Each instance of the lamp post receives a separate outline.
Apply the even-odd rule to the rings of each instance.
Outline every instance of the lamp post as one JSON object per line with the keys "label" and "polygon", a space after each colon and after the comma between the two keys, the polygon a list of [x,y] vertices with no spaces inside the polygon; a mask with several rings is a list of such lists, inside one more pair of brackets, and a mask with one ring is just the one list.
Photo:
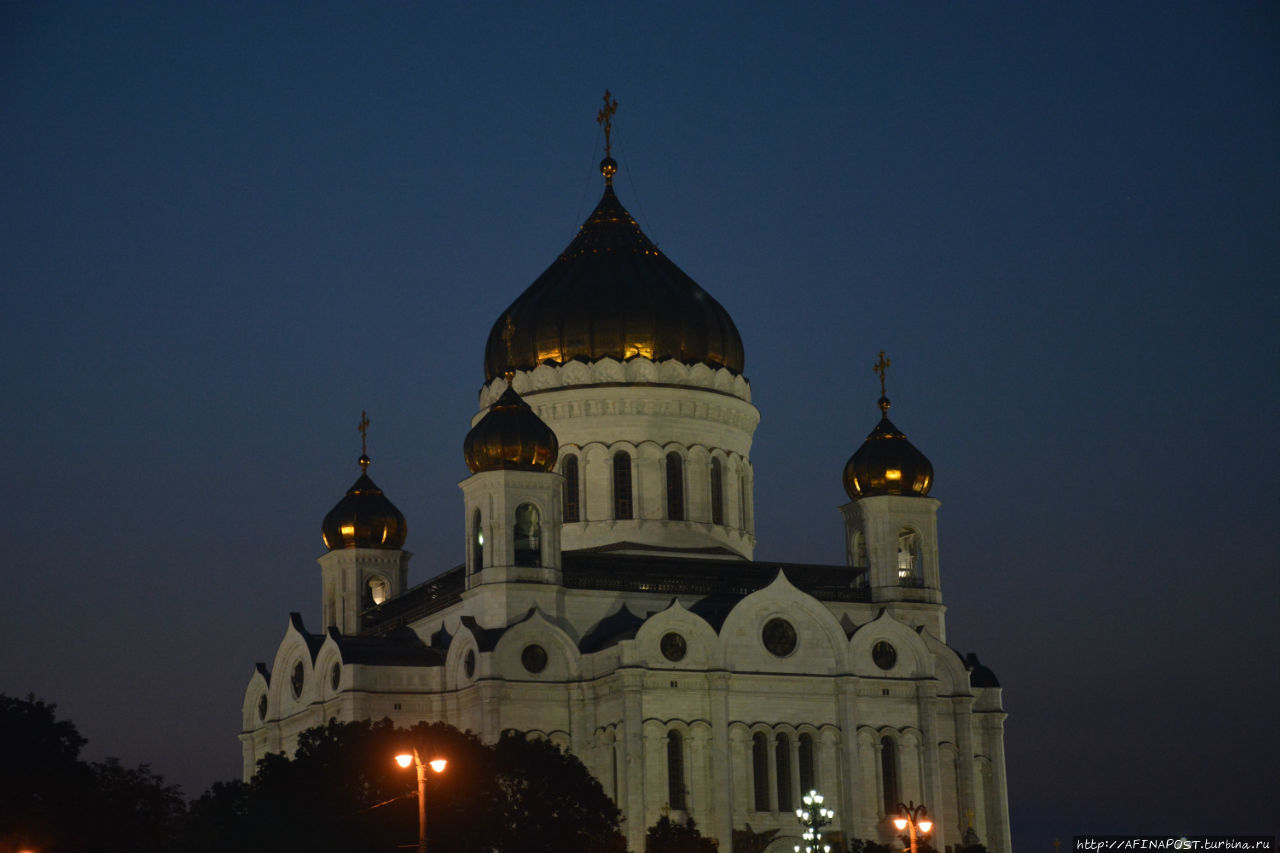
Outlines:
{"label": "lamp post", "polygon": [[438,774],[445,769],[447,762],[444,758],[436,758],[424,764],[421,760],[418,750],[415,746],[412,751],[398,754],[395,758],[400,767],[407,768],[412,764],[416,765],[419,826],[418,853],[426,853],[427,848],[426,839],[426,799],[425,786],[427,765]]}
{"label": "lamp post", "polygon": [[830,845],[820,845],[820,830],[834,819],[834,811],[822,806],[824,797],[815,790],[811,790],[801,798],[805,806],[796,809],[796,817],[805,828],[802,838],[805,842],[804,849],[799,845],[794,846],[795,853],[830,853]]}
{"label": "lamp post", "polygon": [[923,804],[917,805],[912,802],[906,805],[899,803],[897,807],[900,813],[893,821],[894,826],[900,831],[909,829],[910,853],[917,853],[917,834],[927,834],[931,831],[933,823],[928,817],[926,808]]}

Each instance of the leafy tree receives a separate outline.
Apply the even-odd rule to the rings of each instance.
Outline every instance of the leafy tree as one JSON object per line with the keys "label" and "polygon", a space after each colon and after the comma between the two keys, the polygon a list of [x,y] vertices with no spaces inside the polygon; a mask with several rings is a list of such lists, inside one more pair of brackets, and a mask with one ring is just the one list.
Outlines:
{"label": "leafy tree", "polygon": [[171,850],[186,809],[178,787],[166,785],[146,764],[135,769],[122,766],[116,759],[90,764],[79,759],[85,740],[70,721],[56,719],[55,707],[30,695],[25,700],[0,695],[0,849],[33,849],[48,853],[67,851],[160,851]]}
{"label": "leafy tree", "polygon": [[319,853],[375,853],[412,843],[417,837],[416,771],[397,767],[391,756],[414,745],[425,762],[440,756],[449,762],[443,775],[427,771],[428,844],[436,849],[534,853],[625,853],[625,843],[618,829],[619,811],[578,760],[548,743],[509,733],[492,747],[445,724],[420,724],[403,731],[385,720],[378,722],[331,723],[302,733],[293,758],[272,754],[261,761],[251,783],[217,785],[191,805],[185,849],[196,852],[232,849],[251,852],[307,849]]}
{"label": "leafy tree", "polygon": [[645,853],[717,853],[717,846],[708,838],[703,837],[692,818],[687,819],[684,824],[673,822],[665,814],[656,824],[647,830],[645,845]]}
{"label": "leafy tree", "polygon": [[746,822],[744,830],[733,829],[733,853],[764,853],[779,831],[778,828],[755,833],[750,824]]}

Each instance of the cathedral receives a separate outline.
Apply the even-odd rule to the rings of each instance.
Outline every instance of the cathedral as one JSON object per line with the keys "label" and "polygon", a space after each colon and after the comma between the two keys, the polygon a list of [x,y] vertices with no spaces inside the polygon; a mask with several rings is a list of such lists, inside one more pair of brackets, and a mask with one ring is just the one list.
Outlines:
{"label": "cathedral", "polygon": [[898,803],[924,803],[935,824],[928,840],[941,852],[980,842],[996,853],[1010,849],[1001,689],[992,671],[947,645],[931,463],[888,418],[884,354],[880,353],[880,419],[843,468],[845,565],[756,562],[751,445],[760,414],[751,400],[743,343],[728,312],[651,243],[617,197],[609,142],[611,106],[606,95],[602,198],[567,248],[494,322],[486,343],[479,406],[462,445],[469,476],[461,481],[465,562],[409,586],[406,518],[371,480],[363,453],[360,476],[323,521],[318,632],[293,612],[271,666],[258,664],[244,692],[241,739],[246,780],[268,752],[293,752],[299,732],[330,720],[443,721],[491,741],[512,728],[549,740],[580,758],[622,810],[629,851],[643,851],[645,831],[663,816],[693,820],[728,853],[734,830],[779,831],[769,851],[790,851],[802,830],[794,814],[805,791],[820,790],[836,817],[825,833],[835,840],[892,842]]}

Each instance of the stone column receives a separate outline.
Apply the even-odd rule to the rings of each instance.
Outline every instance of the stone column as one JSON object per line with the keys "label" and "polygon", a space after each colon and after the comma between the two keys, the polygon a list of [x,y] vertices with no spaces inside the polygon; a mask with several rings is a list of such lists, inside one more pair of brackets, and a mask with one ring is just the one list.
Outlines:
{"label": "stone column", "polygon": [[734,761],[740,751],[740,745],[731,746],[729,732],[728,690],[729,675],[723,671],[708,674],[710,716],[711,720],[711,749],[709,773],[707,780],[711,795],[707,824],[708,833],[720,840],[720,850],[731,853],[734,818],[734,805],[732,795],[735,779],[744,780],[749,777],[734,773]]}
{"label": "stone column", "polygon": [[625,780],[624,830],[627,837],[628,850],[637,851],[643,850],[646,829],[645,820],[645,759],[642,727],[643,713],[642,695],[643,674],[625,671],[622,675],[623,689],[623,721],[622,756],[625,762],[622,770]]}
{"label": "stone column", "polygon": [[940,780],[936,714],[936,682],[920,682],[917,687],[917,697],[918,717],[922,734],[921,755],[922,776],[919,791],[921,801],[930,804],[926,807],[939,818],[935,820],[931,843],[937,850],[946,850],[946,827],[941,819],[944,814]]}
{"label": "stone column", "polygon": [[841,822],[846,828],[846,835],[857,833],[861,825],[868,820],[865,810],[866,796],[859,796],[858,776],[861,765],[860,747],[858,735],[858,677],[849,676],[840,679],[837,684],[837,712],[842,738],[843,752],[842,759],[842,782],[836,811],[845,815]]}

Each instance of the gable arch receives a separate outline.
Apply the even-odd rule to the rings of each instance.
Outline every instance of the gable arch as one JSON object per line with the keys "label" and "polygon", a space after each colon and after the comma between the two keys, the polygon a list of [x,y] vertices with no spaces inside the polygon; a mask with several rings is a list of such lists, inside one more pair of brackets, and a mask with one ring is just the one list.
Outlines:
{"label": "gable arch", "polygon": [[[635,638],[635,647],[641,663],[649,668],[694,670],[720,667],[723,661],[720,638],[702,617],[686,609],[676,598],[666,609],[648,618],[637,630]],[[675,633],[684,640],[684,657],[678,660],[670,660],[663,650],[663,641],[668,633]]]}
{"label": "gable arch", "polygon": [[[579,678],[581,673],[580,655],[576,645],[562,628],[545,618],[541,611],[535,608],[526,619],[511,626],[497,642],[491,654],[491,672],[506,680],[556,682]],[[546,655],[545,663],[539,671],[533,672],[526,667],[525,650],[531,646],[541,647]]]}
{"label": "gable arch", "polygon": [[[923,678],[932,677],[934,673],[934,657],[927,648],[923,639],[909,626],[899,621],[887,610],[883,610],[877,618],[857,628],[848,641],[848,653],[852,672],[860,676],[876,678]],[[879,641],[886,641],[892,645],[896,656],[893,666],[888,669],[881,668],[875,661],[872,650]]]}
{"label": "gable arch", "polygon": [[[725,667],[739,671],[795,672],[809,674],[833,674],[848,671],[847,637],[833,614],[818,600],[794,587],[787,579],[784,572],[780,571],[772,583],[742,599],[729,613],[720,631]],[[795,630],[794,650],[789,654],[779,657],[766,649],[761,637],[766,625],[775,619],[782,619]]]}

